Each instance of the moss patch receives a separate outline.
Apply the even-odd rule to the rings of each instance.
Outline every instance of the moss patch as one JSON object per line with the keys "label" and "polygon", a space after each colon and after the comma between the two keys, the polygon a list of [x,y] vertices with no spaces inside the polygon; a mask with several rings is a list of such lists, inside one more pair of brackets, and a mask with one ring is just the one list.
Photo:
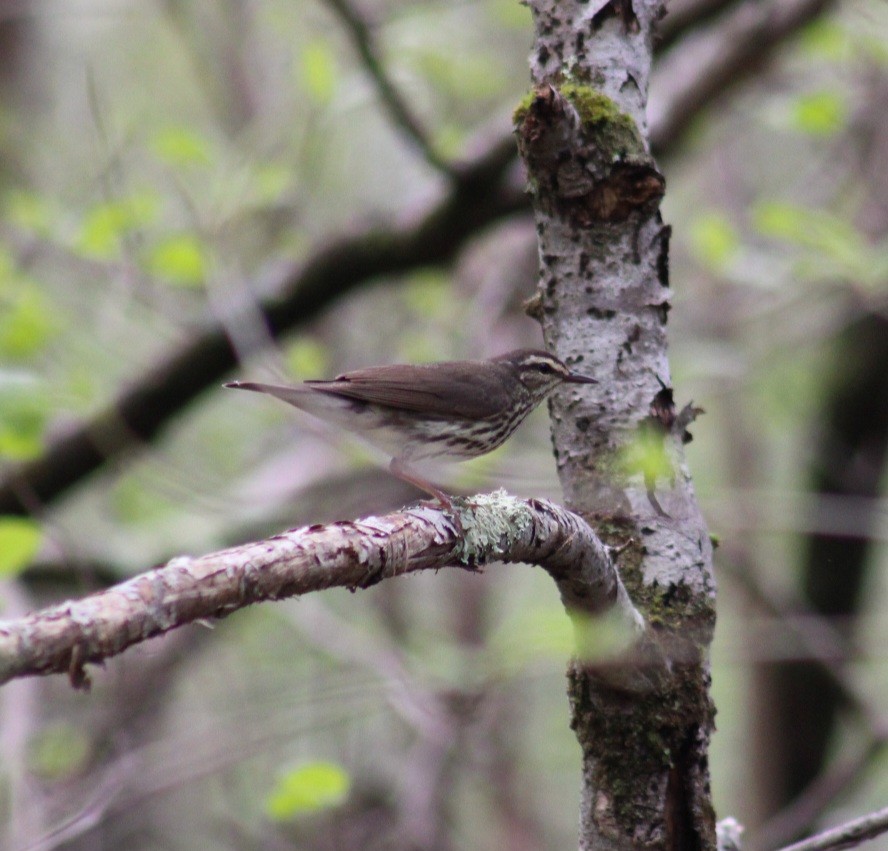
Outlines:
{"label": "moss patch", "polygon": [[[633,119],[621,111],[613,101],[591,86],[569,80],[557,88],[560,94],[569,101],[579,114],[584,129],[595,147],[610,154],[613,159],[646,156],[643,140]],[[524,95],[512,115],[514,126],[519,127],[529,114],[539,93],[538,89],[532,89]]]}
{"label": "moss patch", "polygon": [[614,158],[621,157],[641,156],[645,154],[644,144],[636,125],[632,118],[619,110],[612,100],[590,86],[568,81],[560,89],[561,94],[570,101],[580,116],[584,129],[593,139],[596,147],[601,150],[610,152]]}
{"label": "moss patch", "polygon": [[512,118],[514,124],[517,128],[524,120],[531,107],[536,96],[536,90],[531,90],[524,95],[519,103],[514,110]]}
{"label": "moss patch", "polygon": [[690,763],[700,758],[695,746],[701,732],[712,729],[714,709],[707,694],[708,677],[696,666],[677,666],[668,681],[659,683],[648,693],[629,696],[618,691],[610,693],[601,682],[590,681],[589,675],[575,663],[568,671],[569,684],[568,691],[572,704],[572,725],[596,776],[595,787],[608,791],[612,801],[613,815],[624,832],[631,836],[634,828],[650,818],[650,797],[638,786],[641,778],[657,783],[669,771],[676,768],[686,777],[691,768]]}

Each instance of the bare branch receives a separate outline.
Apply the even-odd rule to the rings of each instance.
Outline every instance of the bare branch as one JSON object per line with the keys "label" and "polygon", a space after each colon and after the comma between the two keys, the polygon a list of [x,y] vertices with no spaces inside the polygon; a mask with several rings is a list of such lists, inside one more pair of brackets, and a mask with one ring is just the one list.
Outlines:
{"label": "bare branch", "polygon": [[867,775],[867,770],[881,758],[888,741],[883,737],[875,737],[851,755],[838,757],[833,763],[825,768],[788,806],[771,818],[757,830],[756,837],[757,847],[771,848],[796,836],[829,808],[840,794],[848,795]]}
{"label": "bare branch", "polygon": [[780,593],[772,588],[765,588],[748,565],[740,565],[735,559],[725,558],[721,564],[748,596],[753,605],[775,619],[803,647],[797,656],[816,662],[841,697],[843,705],[857,714],[871,736],[878,737],[888,729],[888,716],[865,695],[848,671],[845,663],[854,655],[848,639],[837,631],[828,618],[811,611],[802,600],[784,592]]}
{"label": "bare branch", "polygon": [[438,696],[430,689],[418,684],[405,665],[394,647],[381,640],[372,638],[344,619],[335,615],[317,598],[312,598],[312,606],[303,605],[289,611],[289,622],[299,630],[303,640],[327,655],[371,671],[384,683],[389,706],[423,738],[442,737],[445,708]]}
{"label": "bare branch", "polygon": [[[430,211],[413,226],[369,229],[356,235],[343,237],[319,249],[305,263],[287,267],[273,295],[257,305],[273,339],[309,322],[331,303],[372,277],[399,274],[418,267],[448,263],[484,226],[527,205],[520,188],[511,187],[504,176],[514,161],[514,141],[505,137],[460,173],[460,178]],[[169,356],[144,373],[104,409],[49,445],[42,456],[5,472],[0,479],[0,514],[39,514],[42,508],[101,466],[108,459],[133,450],[156,435],[172,417],[211,385],[218,384],[246,351],[236,352],[227,334],[228,327],[239,324],[237,315],[209,323]],[[252,304],[246,311],[254,315]]]}
{"label": "bare branch", "polygon": [[656,28],[656,52],[661,53],[670,49],[674,44],[688,35],[690,31],[710,23],[727,10],[746,0],[672,0],[668,4],[665,17]]}
{"label": "bare branch", "polygon": [[849,674],[843,662],[855,656],[847,637],[837,632],[828,619],[815,616],[799,599],[763,586],[756,578],[755,571],[729,552],[722,562],[728,573],[748,595],[753,606],[772,616],[798,645],[798,656],[815,662],[839,697],[841,702],[863,726],[862,734],[867,740],[853,754],[845,753],[826,766],[790,804],[774,815],[757,830],[756,847],[773,848],[801,834],[834,803],[838,794],[845,793],[867,775],[867,768],[880,758],[888,742],[888,719],[882,709],[869,698]]}
{"label": "bare branch", "polygon": [[837,851],[848,848],[856,847],[888,831],[888,806],[861,818],[853,820],[803,841],[785,847],[780,851]]}
{"label": "bare branch", "polygon": [[84,664],[108,659],[130,646],[196,620],[224,616],[255,602],[287,598],[332,587],[365,588],[388,578],[415,571],[456,566],[472,570],[494,561],[523,562],[541,565],[552,575],[569,610],[594,615],[616,606],[635,634],[643,622],[629,600],[606,548],[583,519],[547,501],[520,500],[500,492],[458,502],[459,522],[465,534],[457,534],[457,521],[439,509],[425,506],[352,522],[311,526],[200,557],[179,557],[154,570],[79,601],[67,602],[16,620],[0,622],[0,684],[18,676],[67,672],[76,687],[89,686]]}
{"label": "bare branch", "polygon": [[347,30],[364,66],[373,80],[382,102],[389,114],[395,127],[418,148],[429,165],[449,177],[454,175],[450,165],[436,150],[423,126],[390,78],[382,60],[371,29],[355,8],[346,0],[324,0],[330,9],[337,15]]}
{"label": "bare branch", "polygon": [[661,65],[654,81],[650,106],[651,145],[655,151],[675,142],[701,112],[726,91],[756,73],[760,73],[775,53],[775,48],[784,43],[806,25],[836,5],[837,0],[773,0],[769,3],[753,2],[745,3],[697,38],[691,38],[671,53]]}

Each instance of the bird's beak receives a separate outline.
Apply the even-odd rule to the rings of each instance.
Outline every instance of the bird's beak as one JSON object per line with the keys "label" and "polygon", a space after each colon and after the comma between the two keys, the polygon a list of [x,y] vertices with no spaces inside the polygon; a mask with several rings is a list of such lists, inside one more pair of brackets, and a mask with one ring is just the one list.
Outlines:
{"label": "bird's beak", "polygon": [[597,379],[577,373],[572,372],[564,378],[564,382],[578,384],[595,384],[599,383]]}

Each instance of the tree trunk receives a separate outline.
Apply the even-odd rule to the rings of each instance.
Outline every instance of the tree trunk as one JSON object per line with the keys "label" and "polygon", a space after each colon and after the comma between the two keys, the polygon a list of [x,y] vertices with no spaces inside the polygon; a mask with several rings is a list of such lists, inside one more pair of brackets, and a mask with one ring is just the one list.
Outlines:
{"label": "tree trunk", "polygon": [[706,754],[715,714],[709,696],[708,648],[713,632],[715,591],[709,537],[695,498],[681,448],[696,410],[689,406],[677,414],[672,402],[665,331],[669,307],[668,270],[669,227],[663,224],[658,207],[666,184],[649,153],[645,116],[653,28],[662,11],[657,0],[574,2],[533,0],[536,40],[531,60],[534,87],[515,112],[519,146],[528,171],[539,237],[540,279],[538,295],[528,310],[540,320],[548,347],[568,363],[601,380],[594,388],[559,393],[550,404],[558,467],[568,505],[588,518],[610,544],[624,546],[618,564],[631,596],[649,623],[645,641],[629,661],[605,666],[577,659],[569,672],[572,724],[584,752],[580,849],[706,849],[716,847]]}

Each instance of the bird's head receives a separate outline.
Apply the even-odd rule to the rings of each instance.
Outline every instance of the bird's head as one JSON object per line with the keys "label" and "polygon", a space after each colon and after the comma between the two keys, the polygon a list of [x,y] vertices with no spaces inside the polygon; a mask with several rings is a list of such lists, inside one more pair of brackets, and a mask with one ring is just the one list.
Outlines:
{"label": "bird's head", "polygon": [[515,376],[530,393],[535,400],[541,400],[562,383],[585,384],[598,383],[596,379],[574,372],[561,360],[545,351],[538,350],[522,349],[499,356],[496,360],[510,367],[514,372]]}

